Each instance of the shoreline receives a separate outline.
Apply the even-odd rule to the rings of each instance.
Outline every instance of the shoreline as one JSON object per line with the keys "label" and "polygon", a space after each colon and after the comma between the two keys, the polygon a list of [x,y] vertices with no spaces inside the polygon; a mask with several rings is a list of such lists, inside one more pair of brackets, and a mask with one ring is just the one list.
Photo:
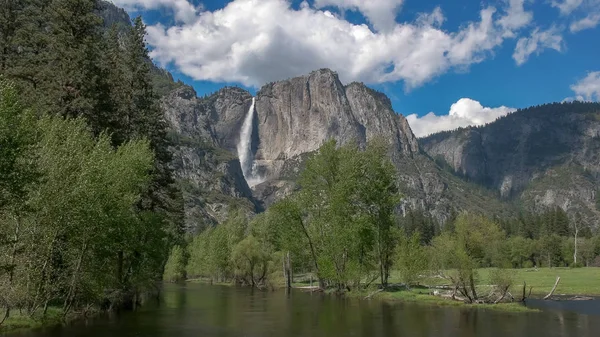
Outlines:
{"label": "shoreline", "polygon": [[[30,316],[25,314],[22,314],[17,310],[12,313],[0,327],[0,334],[3,335],[11,333],[34,330],[59,325],[63,323],[63,310],[55,307],[49,307],[46,316],[42,317],[39,315]],[[74,319],[78,319],[78,317],[69,316],[66,321],[70,321]]]}
{"label": "shoreline", "polygon": [[[522,313],[530,313],[539,312],[543,311],[537,308],[528,307],[525,303],[515,300],[511,302],[493,303],[465,303],[461,301],[443,297],[432,294],[433,288],[423,286],[419,287],[414,287],[410,290],[403,288],[391,288],[387,290],[378,290],[372,287],[368,289],[348,291],[338,295],[361,300],[370,300],[374,299],[388,302],[403,303],[412,303],[420,305],[436,307],[455,307],[482,310],[491,310],[503,312]],[[577,284],[571,284],[556,292],[549,301],[565,301],[580,298],[585,298],[597,301],[600,300],[598,292],[590,288],[582,288]],[[542,300],[547,293],[545,288],[539,286],[539,282],[528,282],[535,284],[534,290],[527,298],[533,300]],[[309,292],[318,290],[318,286],[311,286],[308,282],[298,281],[292,283],[292,289],[303,292]],[[189,283],[198,283],[211,284],[210,279],[198,278],[196,279],[189,279],[184,282]],[[233,282],[212,282],[213,285],[232,286],[236,286]],[[274,288],[270,287],[267,289],[281,289],[285,288],[283,283],[278,282],[274,284]],[[519,284],[515,284],[512,288],[514,294],[520,294]],[[334,289],[327,289],[322,292],[328,295],[332,295],[336,293]],[[561,269],[557,268],[552,271],[555,272],[568,271],[568,269]],[[591,290],[588,294],[581,290]],[[546,281],[542,283],[546,286]]]}
{"label": "shoreline", "polygon": [[[337,295],[360,300],[367,301],[372,299],[394,303],[408,303],[434,307],[454,307],[467,308],[480,310],[491,310],[516,313],[523,312],[540,312],[541,310],[526,307],[522,302],[507,302],[495,304],[471,304],[432,295],[420,291],[427,288],[414,288],[410,290],[379,291],[372,289],[345,292]],[[231,282],[212,282],[202,279],[189,279],[183,283],[197,283],[221,286],[235,287],[236,285]],[[295,283],[291,288],[303,292],[318,291],[318,287]],[[336,294],[335,289],[325,289],[322,293],[329,296]],[[274,290],[280,290],[286,287],[279,284]]]}
{"label": "shoreline", "polygon": [[[376,293],[368,293],[363,291],[355,292],[353,294],[347,293],[351,297],[359,297],[363,300],[375,299],[395,303],[408,303],[436,307],[453,307],[474,309],[481,310],[492,310],[497,311],[518,313],[525,312],[540,312],[540,310],[530,308],[520,302],[504,302],[495,304],[489,303],[465,303],[461,301],[445,298],[438,296],[432,295],[428,292],[423,292],[424,288],[414,288],[410,290],[401,290],[389,291],[383,290]],[[362,295],[371,296],[369,299]]]}

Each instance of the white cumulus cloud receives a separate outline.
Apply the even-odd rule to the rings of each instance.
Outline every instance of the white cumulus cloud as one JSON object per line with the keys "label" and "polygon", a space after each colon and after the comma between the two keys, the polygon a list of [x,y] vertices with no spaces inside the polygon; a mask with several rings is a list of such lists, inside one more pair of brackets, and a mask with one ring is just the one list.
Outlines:
{"label": "white cumulus cloud", "polygon": [[513,59],[516,61],[517,65],[523,65],[533,53],[538,54],[545,49],[553,49],[560,52],[564,47],[563,38],[560,29],[554,26],[546,30],[541,30],[537,28],[533,30],[529,37],[524,37],[519,39],[513,54]]}
{"label": "white cumulus cloud", "polygon": [[461,98],[451,106],[448,115],[436,115],[432,112],[424,116],[420,117],[415,114],[408,115],[406,118],[414,134],[418,137],[423,137],[437,132],[455,129],[461,127],[465,127],[473,125],[483,125],[492,122],[498,118],[515,111],[516,109],[503,106],[495,108],[485,107],[478,101],[468,98]]}
{"label": "white cumulus cloud", "polygon": [[571,98],[566,98],[567,101],[577,100],[584,101],[600,101],[600,70],[595,72],[590,72],[587,76],[571,86],[571,90],[573,90],[577,97]]}
{"label": "white cumulus cloud", "polygon": [[568,15],[583,4],[584,0],[552,0],[551,3],[552,6],[559,9],[560,13],[563,15]]}
{"label": "white cumulus cloud", "polygon": [[181,22],[191,22],[196,18],[198,9],[199,9],[187,0],[110,0],[116,5],[129,10],[150,9],[154,9],[167,8],[173,11],[176,19]]}
{"label": "white cumulus cloud", "polygon": [[569,16],[572,20],[569,28],[570,28],[571,33],[576,33],[582,30],[594,28],[600,24],[600,0],[552,0],[552,6],[558,8],[562,16]]}
{"label": "white cumulus cloud", "polygon": [[529,11],[526,11],[524,5],[526,0],[506,0],[508,4],[507,14],[503,17],[498,20],[498,22],[505,30],[505,35],[510,36],[510,37],[514,36],[514,31],[522,28],[530,24],[533,20],[533,12]]}
{"label": "white cumulus cloud", "polygon": [[334,6],[344,10],[355,10],[360,11],[373,26],[377,31],[392,31],[396,23],[395,19],[404,1],[405,0],[315,0],[314,4],[318,8],[322,8],[328,6]]}
{"label": "white cumulus cloud", "polygon": [[[385,27],[382,31],[373,31],[366,25],[353,24],[327,11],[304,2],[295,10],[287,0],[233,0],[223,8],[212,12],[204,11],[198,13],[196,19],[186,24],[170,27],[158,25],[148,27],[148,41],[153,48],[151,56],[162,65],[172,64],[181,72],[195,79],[219,82],[237,82],[250,86],[259,86],[265,83],[307,73],[315,69],[327,67],[337,70],[344,82],[357,80],[369,83],[378,83],[403,81],[408,89],[419,86],[438,76],[454,69],[464,70],[472,64],[482,62],[508,37],[507,33],[529,21],[525,19],[498,21],[515,14],[499,13],[492,7],[481,9],[479,21],[464,23],[458,31],[449,32],[440,28],[445,19],[440,8],[418,16],[414,22],[396,23],[394,19],[402,1],[317,0],[318,6],[333,5],[359,10],[377,27]],[[159,1],[155,0],[128,0],[133,1]]]}
{"label": "white cumulus cloud", "polygon": [[587,29],[595,28],[600,22],[600,11],[596,13],[591,13],[589,14],[585,17],[581,19],[575,21],[571,23],[570,28],[570,32],[574,33]]}

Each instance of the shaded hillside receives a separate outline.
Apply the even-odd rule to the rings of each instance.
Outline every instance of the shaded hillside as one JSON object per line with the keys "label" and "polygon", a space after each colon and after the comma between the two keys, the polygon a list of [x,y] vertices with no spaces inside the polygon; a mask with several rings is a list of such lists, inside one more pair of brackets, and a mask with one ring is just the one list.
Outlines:
{"label": "shaded hillside", "polygon": [[465,128],[436,134],[420,139],[421,146],[432,158],[454,171],[456,175],[481,185],[498,191],[503,198],[524,201],[526,206],[537,210],[555,205],[571,212],[581,212],[587,214],[588,218],[597,213],[596,194],[600,181],[600,103],[590,103],[574,102],[548,104],[520,110],[485,126]]}

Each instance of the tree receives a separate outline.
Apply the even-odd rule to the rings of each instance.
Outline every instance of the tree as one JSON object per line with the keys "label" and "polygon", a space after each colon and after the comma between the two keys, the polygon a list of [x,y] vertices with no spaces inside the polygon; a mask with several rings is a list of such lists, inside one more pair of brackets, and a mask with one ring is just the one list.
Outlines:
{"label": "tree", "polygon": [[163,276],[163,280],[169,282],[179,282],[184,281],[186,277],[185,260],[185,251],[179,245],[175,245],[172,249],[166,264]]}
{"label": "tree", "polygon": [[402,279],[408,287],[413,284],[418,280],[421,273],[427,270],[429,266],[429,260],[426,249],[421,244],[420,234],[415,232],[414,234],[409,237],[402,234],[397,249],[397,256],[396,265],[397,269],[400,273]]}
{"label": "tree", "polygon": [[20,242],[24,225],[19,219],[26,210],[24,205],[27,195],[27,189],[36,181],[36,172],[32,150],[35,138],[35,120],[31,112],[23,109],[19,102],[14,85],[8,82],[0,76],[0,223],[4,224],[0,229],[0,278],[7,276],[6,284],[2,288],[7,290],[0,298],[1,302],[5,303],[6,309],[5,315],[2,321],[8,317],[14,301],[14,277],[17,266],[17,255],[21,247]]}
{"label": "tree", "polygon": [[397,241],[397,232],[394,227],[395,223],[395,209],[400,200],[400,196],[396,183],[396,170],[388,156],[389,148],[383,139],[375,139],[370,141],[366,149],[361,155],[359,178],[357,181],[359,185],[358,199],[361,204],[361,213],[365,214],[366,219],[369,223],[368,226],[374,228],[374,244],[380,276],[381,287],[386,287],[393,262],[393,257]]}
{"label": "tree", "polygon": [[[322,288],[327,282],[342,290],[358,284],[365,277],[373,280],[380,279],[383,286],[387,284],[397,238],[394,228],[394,211],[399,199],[395,178],[395,169],[387,157],[387,146],[384,142],[375,140],[364,150],[360,150],[357,144],[352,142],[339,147],[335,141],[331,140],[323,145],[315,155],[308,160],[299,180],[300,191],[271,207],[270,212],[271,221],[277,229],[277,239],[280,243],[280,247],[291,252],[296,256],[308,256]],[[372,271],[377,269],[378,273],[373,279]]]}
{"label": "tree", "polygon": [[162,217],[164,227],[169,233],[171,241],[181,241],[182,236],[183,212],[183,203],[181,191],[177,187],[169,164],[172,158],[169,149],[170,143],[167,136],[167,124],[160,108],[158,98],[153,90],[150,68],[151,63],[145,41],[145,27],[140,16],[134,20],[134,25],[125,40],[124,61],[125,68],[124,87],[118,87],[125,92],[123,107],[118,110],[123,112],[118,130],[113,130],[121,138],[113,139],[118,145],[119,141],[134,139],[142,137],[148,139],[155,158],[152,181],[139,206],[143,210],[148,210],[154,212]]}
{"label": "tree", "polygon": [[563,264],[562,245],[562,239],[559,235],[555,234],[551,234],[542,236],[539,240],[539,244],[540,252],[543,257],[542,261],[546,263],[548,267],[559,266]]}
{"label": "tree", "polygon": [[[66,313],[80,296],[97,301],[102,299],[106,290],[120,288],[124,280],[131,291],[142,285],[132,280],[149,279],[155,269],[150,267],[151,260],[139,260],[138,255],[146,256],[156,250],[161,250],[162,246],[150,245],[139,247],[140,238],[147,237],[148,241],[163,242],[164,233],[155,229],[152,222],[140,217],[133,207],[150,181],[148,173],[153,157],[145,141],[128,142],[113,151],[109,136],[103,135],[96,141],[89,132],[84,120],[63,120],[59,118],[44,118],[39,122],[42,133],[38,149],[39,166],[45,180],[32,196],[32,205],[38,210],[30,231],[39,230],[40,244],[43,248],[37,261],[42,261],[46,267],[40,270],[38,279],[40,292],[35,296],[50,299],[57,294],[64,294],[64,307]],[[124,248],[124,260],[127,265],[120,281],[110,277],[117,274],[113,269],[119,258],[116,252]],[[60,275],[57,282],[48,283],[54,275]],[[80,293],[84,288],[88,293]]]}
{"label": "tree", "polygon": [[450,281],[454,287],[453,298],[457,292],[460,292],[468,302],[473,302],[477,300],[477,294],[475,286],[477,278],[477,264],[475,260],[469,256],[465,244],[454,234],[446,232],[437,237],[432,241],[431,252],[431,266],[432,270],[436,271],[443,277]]}
{"label": "tree", "polygon": [[232,263],[232,253],[237,244],[245,238],[248,228],[248,221],[242,209],[236,209],[231,206],[228,218],[225,222],[213,228],[208,228],[193,239],[189,249],[190,256],[187,271],[188,275],[193,276],[209,277],[213,281],[224,281],[230,279],[234,274],[234,267]]}
{"label": "tree", "polygon": [[455,221],[455,233],[445,233],[435,238],[432,247],[432,268],[450,280],[457,290],[465,297],[468,302],[474,302],[478,300],[478,295],[476,290],[477,268],[482,265],[488,266],[501,259],[500,252],[501,243],[504,238],[504,234],[496,223],[482,216],[462,212]]}
{"label": "tree", "polygon": [[[294,256],[301,256],[306,255],[308,256],[314,271],[317,275],[320,288],[325,288],[325,281],[320,271],[318,250],[319,248],[316,241],[317,237],[301,209],[300,203],[296,197],[292,196],[282,200],[272,205],[268,212],[271,219],[271,226],[274,227],[277,234],[277,241],[280,247],[292,252]],[[306,250],[309,253],[305,254]]]}
{"label": "tree", "polygon": [[498,265],[501,258],[500,252],[501,244],[505,237],[505,235],[500,228],[498,224],[483,216],[467,213],[462,213],[455,221],[455,230],[456,236],[459,241],[464,247],[467,254],[480,266],[488,267],[486,266]]}
{"label": "tree", "polygon": [[24,109],[17,98],[17,93],[13,84],[0,77],[0,212],[7,207],[21,204],[26,194],[26,187],[35,181],[35,170],[32,163],[31,149],[35,141],[35,118],[31,112]]}
{"label": "tree", "polygon": [[271,251],[265,249],[253,235],[249,235],[234,246],[231,257],[235,278],[238,283],[249,285],[252,287],[257,287],[264,284],[268,275],[269,266]]}
{"label": "tree", "polygon": [[517,236],[508,238],[505,242],[505,249],[506,259],[510,264],[514,268],[521,268],[525,266],[527,261],[533,262],[533,257],[535,249],[533,240],[519,236]]}
{"label": "tree", "polygon": [[[356,147],[347,146],[338,148],[335,141],[329,141],[322,146],[317,154],[307,162],[305,170],[301,173],[300,183],[301,188],[299,197],[301,208],[307,212],[307,229],[319,244],[316,248],[317,260],[319,267],[318,275],[319,279],[329,279],[341,290],[346,288],[349,281],[356,276],[351,273],[358,272],[358,253],[366,238],[360,235],[361,229],[365,222],[354,216],[353,204],[349,201],[355,196],[355,191],[358,186],[356,164],[358,155]],[[363,234],[370,235],[366,230]]]}

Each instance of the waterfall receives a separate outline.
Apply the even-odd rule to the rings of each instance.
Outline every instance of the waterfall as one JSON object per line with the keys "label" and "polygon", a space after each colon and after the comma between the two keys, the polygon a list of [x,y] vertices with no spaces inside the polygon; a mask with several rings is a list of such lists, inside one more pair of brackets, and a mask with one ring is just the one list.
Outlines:
{"label": "waterfall", "polygon": [[256,166],[254,162],[254,156],[252,152],[252,143],[253,125],[255,109],[255,99],[253,96],[251,106],[244,120],[241,131],[239,142],[237,146],[237,151],[243,174],[249,186],[253,186],[261,182],[261,178],[256,175]]}

